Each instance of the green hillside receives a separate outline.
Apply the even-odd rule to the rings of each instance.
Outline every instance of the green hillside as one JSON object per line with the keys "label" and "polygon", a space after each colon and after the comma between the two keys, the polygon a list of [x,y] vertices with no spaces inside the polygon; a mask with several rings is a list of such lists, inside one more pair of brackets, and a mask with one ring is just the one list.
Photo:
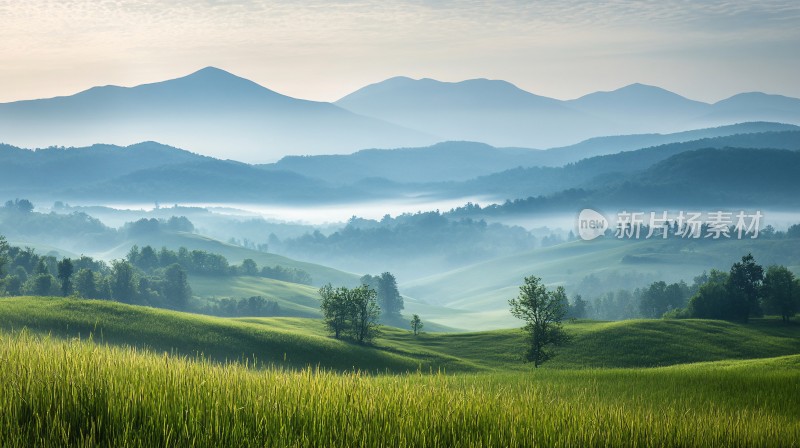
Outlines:
{"label": "green hillside", "polygon": [[243,365],[222,365],[117,347],[104,347],[84,341],[0,334],[0,439],[5,447],[109,446],[132,447],[169,446],[217,447],[222,446],[416,447],[641,446],[797,446],[800,435],[800,356],[695,364],[652,369],[540,370],[527,372],[459,375],[423,374],[370,376],[358,373],[339,374],[311,369],[296,372],[276,369],[253,370]]}
{"label": "green hillside", "polygon": [[149,245],[157,249],[163,246],[176,251],[179,247],[185,247],[190,250],[202,250],[221,255],[227,258],[230,263],[237,264],[248,258],[253,259],[260,267],[278,265],[284,267],[302,269],[309,273],[312,277],[314,285],[322,285],[328,283],[352,286],[356,285],[360,276],[313,263],[304,262],[271,253],[261,252],[230,244],[211,238],[193,233],[177,232],[161,232],[138,236],[97,255],[101,258],[106,259],[124,258],[133,245],[141,247]]}
{"label": "green hillside", "polygon": [[292,318],[250,319],[227,319],[103,301],[32,297],[0,298],[0,328],[10,332],[26,328],[34,332],[66,337],[92,338],[97,341],[117,345],[121,344],[190,356],[200,354],[217,361],[254,359],[262,364],[293,368],[312,366],[342,370],[390,371],[399,372],[445,368],[461,371],[476,370],[475,366],[458,359],[435,353],[414,357],[389,349],[375,349],[336,340],[325,335],[321,320]]}
{"label": "green hillside", "polygon": [[[452,334],[426,333],[414,337],[409,331],[386,327],[372,348],[335,340],[327,336],[320,319],[294,318],[217,318],[102,301],[25,297],[0,299],[0,328],[8,331],[24,329],[66,337],[89,337],[111,344],[125,344],[191,356],[200,353],[219,361],[255,358],[263,363],[289,367],[317,366],[339,370],[359,369],[397,372],[444,369],[449,372],[464,372],[510,370],[531,370],[533,366],[520,362],[525,340],[521,331],[514,329]],[[765,319],[746,325],[715,321],[693,320],[642,320],[615,322],[583,321],[564,325],[574,338],[546,368],[651,367],[698,362],[769,357],[800,354],[800,324],[785,325],[776,320]]]}
{"label": "green hillside", "polygon": [[457,328],[492,329],[517,326],[516,320],[508,312],[508,299],[516,297],[520,283],[526,275],[540,276],[549,287],[565,286],[568,296],[574,294],[576,288],[586,276],[593,275],[600,279],[610,279],[621,288],[625,282],[640,286],[659,280],[670,282],[684,280],[690,284],[694,277],[713,268],[726,270],[744,254],[751,253],[761,265],[780,264],[792,267],[800,264],[800,239],[688,240],[620,240],[613,238],[602,238],[588,242],[579,240],[490,260],[462,268],[401,284],[402,292],[418,301],[441,306],[443,310],[415,308],[415,302],[409,302],[408,312],[416,312],[432,321]]}
{"label": "green hillside", "polygon": [[214,277],[190,275],[188,279],[194,295],[202,299],[209,298],[227,298],[240,299],[255,296],[261,296],[268,300],[277,302],[280,308],[281,314],[309,317],[320,317],[318,288],[311,286],[254,276]]}

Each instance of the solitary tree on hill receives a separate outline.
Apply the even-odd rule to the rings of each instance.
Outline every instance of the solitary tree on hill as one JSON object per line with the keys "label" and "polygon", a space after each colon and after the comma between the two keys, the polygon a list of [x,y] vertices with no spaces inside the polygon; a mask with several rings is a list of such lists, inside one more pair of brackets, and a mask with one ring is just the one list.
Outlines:
{"label": "solitary tree on hill", "polygon": [[415,336],[418,335],[424,326],[424,325],[420,318],[417,314],[414,314],[410,322],[411,327]]}
{"label": "solitary tree on hill", "polygon": [[529,276],[524,278],[524,283],[520,288],[520,292],[517,298],[509,300],[512,315],[527,322],[523,328],[528,336],[529,347],[525,355],[525,360],[533,363],[536,368],[554,355],[552,347],[566,342],[568,338],[562,327],[561,322],[567,311],[568,301],[563,287],[559,287],[554,291],[548,291],[542,283],[540,278],[533,276]]}

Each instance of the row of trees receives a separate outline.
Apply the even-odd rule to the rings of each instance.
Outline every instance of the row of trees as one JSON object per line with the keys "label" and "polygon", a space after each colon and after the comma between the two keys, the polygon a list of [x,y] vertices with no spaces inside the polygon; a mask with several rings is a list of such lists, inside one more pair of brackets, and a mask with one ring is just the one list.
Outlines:
{"label": "row of trees", "polygon": [[185,270],[179,264],[173,264],[146,275],[125,260],[115,260],[109,264],[84,256],[76,259],[66,258],[59,260],[52,256],[40,256],[29,248],[10,247],[0,235],[0,293],[12,296],[24,295],[47,296],[74,296],[83,298],[112,300],[128,303],[142,304],[173,309],[186,309],[191,293]]}
{"label": "row of trees", "polygon": [[277,266],[270,267],[266,266],[259,268],[256,262],[251,259],[246,259],[239,265],[231,265],[225,257],[221,255],[201,250],[192,250],[182,247],[175,251],[163,247],[157,251],[149,245],[141,248],[134,245],[126,256],[126,260],[144,272],[149,273],[173,264],[179,264],[187,273],[208,276],[258,276],[290,282],[309,285],[313,282],[310,274],[302,269]]}
{"label": "row of trees", "polygon": [[[0,295],[69,296],[91,299],[112,300],[126,303],[197,312],[222,316],[273,316],[281,314],[278,303],[258,296],[241,299],[215,299],[199,307],[190,303],[192,292],[188,282],[188,274],[182,265],[176,262],[162,266],[161,261],[177,261],[180,253],[195,253],[184,250],[176,252],[163,249],[156,256],[157,263],[145,265],[148,270],[141,269],[141,262],[147,262],[149,254],[155,254],[151,247],[140,251],[136,247],[131,253],[145,256],[133,258],[140,263],[135,264],[127,259],[113,261],[109,264],[86,256],[74,259],[66,258],[59,260],[54,256],[37,254],[33,249],[9,246],[4,237],[0,236]],[[274,276],[279,276],[284,268],[269,268]],[[287,276],[295,274],[290,270],[286,269]],[[211,257],[216,255],[198,251]]]}
{"label": "row of trees", "polygon": [[783,321],[787,321],[800,310],[800,282],[789,269],[784,266],[773,265],[765,269],[756,263],[752,255],[748,254],[739,262],[734,263],[729,272],[713,270],[707,275],[707,280],[689,302],[687,308],[674,312],[674,317],[685,317],[719,319],[747,322],[751,317],[759,317],[767,313],[781,316]]}

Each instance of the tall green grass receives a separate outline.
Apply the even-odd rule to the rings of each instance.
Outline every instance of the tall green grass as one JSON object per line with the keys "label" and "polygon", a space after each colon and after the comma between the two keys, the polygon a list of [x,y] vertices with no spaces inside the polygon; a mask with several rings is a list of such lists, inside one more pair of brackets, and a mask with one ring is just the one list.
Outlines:
{"label": "tall green grass", "polygon": [[598,370],[543,370],[521,373],[445,375],[424,373],[378,376],[307,369],[302,371],[260,370],[239,364],[227,365],[142,352],[129,348],[99,346],[87,341],[50,339],[26,333],[0,336],[0,444],[5,447],[50,446],[104,446],[127,447],[184,446],[313,446],[318,447],[359,446],[483,446],[798,446],[800,426],[800,355],[759,361],[724,362],[654,369]]}

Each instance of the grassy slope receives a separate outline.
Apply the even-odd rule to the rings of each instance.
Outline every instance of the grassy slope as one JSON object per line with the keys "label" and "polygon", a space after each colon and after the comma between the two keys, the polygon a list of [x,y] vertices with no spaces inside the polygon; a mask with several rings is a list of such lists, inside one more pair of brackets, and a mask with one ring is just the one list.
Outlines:
{"label": "grassy slope", "polygon": [[417,359],[409,356],[335,340],[324,334],[321,321],[316,319],[282,318],[248,320],[218,318],[122,304],[113,302],[53,298],[23,297],[0,299],[0,328],[7,330],[19,330],[23,328],[64,337],[90,337],[111,344],[125,344],[191,356],[201,353],[217,361],[251,359],[264,363],[293,368],[318,365],[338,370],[360,369],[370,371],[388,370],[397,372],[446,368],[464,371],[477,370],[473,365],[445,355]]}
{"label": "grassy slope", "polygon": [[277,302],[282,312],[296,316],[311,317],[320,317],[318,288],[311,286],[258,277],[239,276],[235,277],[202,277],[193,275],[188,278],[194,295],[204,298],[233,298],[238,299],[256,296],[260,296]]}
{"label": "grassy slope", "polygon": [[329,283],[340,285],[356,285],[360,276],[316,264],[294,260],[286,257],[270,253],[260,252],[229,244],[197,234],[180,232],[176,233],[165,232],[157,234],[140,236],[125,242],[101,254],[96,254],[105,259],[124,258],[133,245],[143,246],[150,245],[157,249],[163,246],[176,250],[180,247],[186,247],[190,250],[194,249],[203,250],[225,256],[231,264],[237,264],[248,258],[253,259],[259,267],[279,265],[285,267],[303,269],[311,275],[315,285],[321,285]]}
{"label": "grassy slope", "polygon": [[[569,285],[578,284],[586,276],[592,274],[602,278],[617,275],[638,276],[649,282],[657,280],[676,281],[683,279],[690,283],[693,277],[712,268],[728,270],[731,264],[750,251],[762,265],[781,264],[789,266],[800,264],[800,240],[775,240],[681,241],[667,240],[620,241],[613,239],[601,239],[588,242],[576,241],[499,258],[400,285],[403,293],[420,301],[435,304],[445,308],[444,313],[436,310],[417,310],[412,303],[409,312],[418,312],[424,318],[445,325],[462,328],[481,329],[503,328],[517,325],[508,311],[507,300],[517,296],[522,279],[529,274],[541,277],[548,286],[567,285],[567,293],[571,294]],[[447,308],[459,309],[461,312],[448,312]],[[638,259],[636,263],[624,262],[632,258]]]}
{"label": "grassy slope", "polygon": [[325,446],[446,446],[566,446],[798,446],[800,435],[800,356],[745,361],[697,364],[654,369],[565,370],[448,376],[438,375],[369,376],[308,371],[288,372],[269,369],[257,372],[238,365],[218,365],[72,341],[43,340],[24,335],[16,337],[0,334],[0,439],[6,447],[43,446]]}
{"label": "grassy slope", "polygon": [[[385,328],[383,336],[376,340],[374,349],[334,340],[327,335],[320,320],[299,318],[261,318],[223,319],[120,304],[112,302],[39,298],[10,298],[0,300],[0,328],[8,330],[26,327],[39,332],[51,332],[60,336],[86,336],[93,332],[96,338],[115,344],[124,343],[188,355],[200,352],[217,360],[255,357],[261,361],[291,367],[314,365],[342,370],[353,368],[396,371],[442,369],[449,372],[468,371],[531,370],[531,366],[520,362],[525,339],[519,330],[499,330],[486,332],[447,334],[426,333],[416,337],[404,330]],[[574,337],[573,342],[560,350],[560,355],[544,366],[551,368],[616,367],[651,367],[693,362],[770,357],[800,353],[800,324],[784,325],[775,320],[763,320],[744,325],[715,321],[638,320],[621,322],[600,322],[586,321],[565,325]]]}

